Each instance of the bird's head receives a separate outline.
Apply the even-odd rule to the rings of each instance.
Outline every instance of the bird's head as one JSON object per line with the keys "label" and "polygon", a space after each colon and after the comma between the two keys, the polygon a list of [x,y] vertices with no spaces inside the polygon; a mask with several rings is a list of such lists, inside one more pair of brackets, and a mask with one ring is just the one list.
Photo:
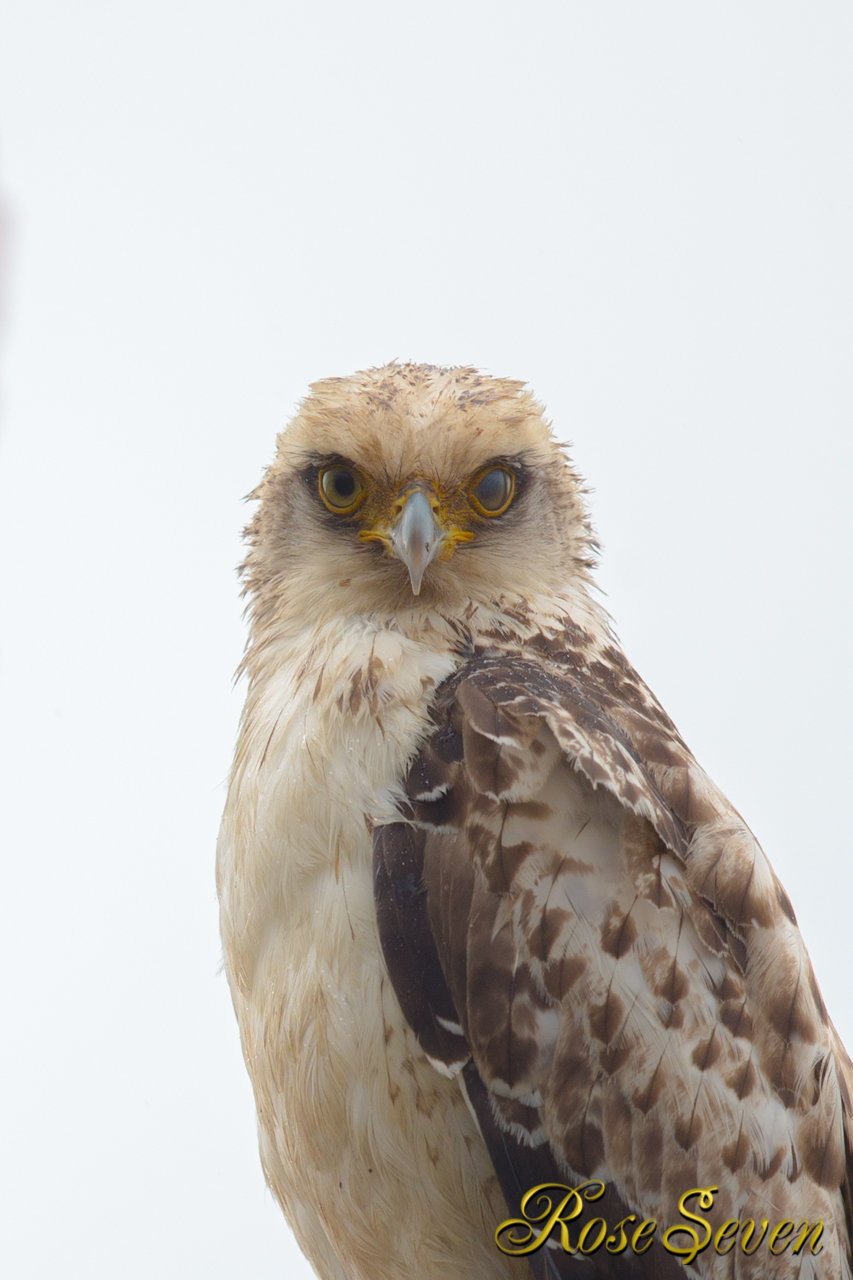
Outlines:
{"label": "bird's head", "polygon": [[415,607],[452,609],[511,597],[559,591],[572,582],[587,581],[593,548],[578,480],[543,417],[541,408],[520,382],[487,377],[473,369],[396,364],[317,384],[278,441],[277,456],[256,493],[262,504],[248,531],[251,548],[246,564],[247,588],[253,596],[256,617],[312,621],[361,613],[392,613]]}

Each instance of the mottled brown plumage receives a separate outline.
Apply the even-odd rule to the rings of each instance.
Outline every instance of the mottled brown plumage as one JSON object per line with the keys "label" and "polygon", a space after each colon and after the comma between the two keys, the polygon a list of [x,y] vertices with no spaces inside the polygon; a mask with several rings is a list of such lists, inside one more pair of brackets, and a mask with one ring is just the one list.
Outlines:
{"label": "mottled brown plumage", "polygon": [[[266,1175],[322,1277],[522,1276],[527,1264],[498,1254],[493,1231],[520,1196],[534,1181],[606,1181],[608,1222],[625,1213],[676,1223],[679,1196],[690,1187],[718,1187],[711,1219],[824,1220],[822,1253],[703,1252],[693,1266],[700,1277],[850,1277],[851,1065],[831,1026],[787,896],[743,820],[701,771],[666,714],[625,659],[587,589],[593,551],[578,481],[521,386],[468,371],[397,365],[321,385],[280,441],[279,456],[262,487],[246,573],[254,608],[249,697],[223,826],[219,868],[226,961],[258,1103]],[[599,1253],[583,1263],[551,1248],[531,1261],[537,1275],[621,1277],[680,1275],[682,1266],[658,1244],[640,1259]],[[417,600],[394,535],[415,492],[426,495],[410,524],[429,531],[428,500],[445,538],[428,563]],[[328,462],[354,467],[369,489],[360,506],[344,517],[324,509],[313,487]],[[494,520],[471,514],[469,488],[493,462],[513,470],[515,501]]]}

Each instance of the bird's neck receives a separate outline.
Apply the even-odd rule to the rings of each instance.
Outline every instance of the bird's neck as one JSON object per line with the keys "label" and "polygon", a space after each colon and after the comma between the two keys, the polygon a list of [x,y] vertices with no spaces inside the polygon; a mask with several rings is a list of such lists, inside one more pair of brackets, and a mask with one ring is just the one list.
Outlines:
{"label": "bird's neck", "polygon": [[491,646],[505,650],[521,646],[534,634],[551,631],[558,634],[568,625],[584,630],[597,643],[606,643],[610,637],[607,615],[592,599],[585,588],[567,588],[559,593],[529,597],[502,595],[486,603],[471,602],[459,607],[415,607],[389,612],[375,611],[323,618],[289,618],[286,624],[253,626],[242,670],[249,676],[250,686],[263,685],[283,670],[297,668],[306,679],[334,654],[349,650],[369,651],[372,636],[393,635],[435,657],[456,654],[462,657]]}

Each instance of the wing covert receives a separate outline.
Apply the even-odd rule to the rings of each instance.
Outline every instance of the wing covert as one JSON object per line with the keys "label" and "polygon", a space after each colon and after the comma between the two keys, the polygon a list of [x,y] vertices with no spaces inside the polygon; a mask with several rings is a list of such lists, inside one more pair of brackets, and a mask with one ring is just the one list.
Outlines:
{"label": "wing covert", "polygon": [[[441,688],[431,714],[437,726],[412,765],[406,784],[410,804],[401,823],[376,832],[377,904],[388,967],[405,1013],[429,1056],[462,1073],[469,1096],[483,1088],[477,1115],[510,1206],[524,1177],[602,1178],[624,1211],[676,1222],[678,1197],[689,1187],[719,1185],[719,1217],[767,1214],[768,1203],[791,1217],[825,1217],[838,1276],[844,1275],[847,1234],[841,1188],[845,1165],[840,1088],[828,1021],[787,899],[748,829],[704,775],[650,696],[624,697],[624,671],[607,680],[579,668],[510,656],[472,659]],[[394,877],[415,876],[417,924],[406,927],[392,907]],[[657,1249],[651,1274],[683,1273],[673,1257]],[[761,1275],[741,1259],[736,1275]]]}

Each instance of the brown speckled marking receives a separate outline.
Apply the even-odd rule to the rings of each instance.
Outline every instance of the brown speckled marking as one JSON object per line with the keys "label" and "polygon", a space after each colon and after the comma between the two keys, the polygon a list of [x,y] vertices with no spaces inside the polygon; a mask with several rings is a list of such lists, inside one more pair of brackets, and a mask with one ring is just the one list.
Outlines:
{"label": "brown speckled marking", "polygon": [[[624,1195],[657,1196],[671,1219],[680,1188],[721,1179],[720,1206],[735,1203],[745,1187],[811,1186],[799,1203],[841,1179],[841,1148],[824,1127],[833,1084],[826,1072],[808,1068],[808,1094],[795,1084],[807,1047],[818,1042],[824,1009],[803,951],[782,952],[760,983],[751,948],[765,946],[771,930],[794,927],[793,910],[753,839],[712,789],[670,723],[636,677],[608,653],[589,668],[577,662],[588,639],[576,634],[524,642],[524,650],[547,654],[547,669],[499,653],[508,637],[493,635],[494,649],[471,662],[440,691],[433,712],[438,728],[422,754],[425,759],[443,734],[464,745],[449,789],[466,798],[453,812],[484,889],[473,897],[467,925],[446,934],[444,963],[461,976],[453,986],[462,1024],[483,1081],[543,1093],[542,1107],[494,1095],[494,1116],[515,1133],[550,1133],[550,1150],[573,1175],[586,1178],[605,1166],[621,1180]],[[560,776],[591,799],[604,792],[618,796],[619,880],[597,884],[604,871],[582,841],[592,819],[563,819],[542,724],[552,732],[573,766]],[[440,846],[447,797],[419,808],[418,819],[429,831],[427,857]],[[774,1140],[746,1120],[755,1105],[779,1127]],[[793,1149],[785,1115],[793,1112],[801,1116],[798,1149]],[[523,801],[500,801],[512,788],[526,787]],[[652,1017],[661,1029],[655,1037],[646,1034]],[[501,837],[512,819],[512,844]]]}

